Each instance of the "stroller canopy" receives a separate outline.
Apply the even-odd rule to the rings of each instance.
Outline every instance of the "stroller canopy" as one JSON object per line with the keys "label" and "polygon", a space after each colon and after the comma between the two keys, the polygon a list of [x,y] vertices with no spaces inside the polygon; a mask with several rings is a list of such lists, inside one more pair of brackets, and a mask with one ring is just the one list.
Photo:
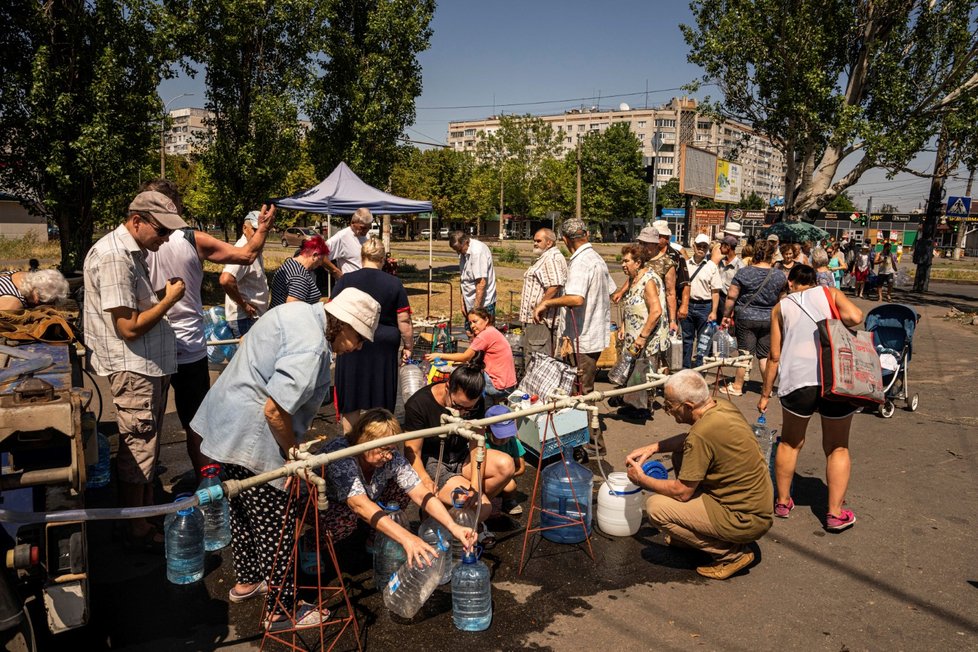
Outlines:
{"label": "stroller canopy", "polygon": [[900,352],[906,348],[909,354],[919,315],[913,308],[900,304],[886,304],[875,308],[868,313],[865,319],[865,329],[873,334],[877,345]]}

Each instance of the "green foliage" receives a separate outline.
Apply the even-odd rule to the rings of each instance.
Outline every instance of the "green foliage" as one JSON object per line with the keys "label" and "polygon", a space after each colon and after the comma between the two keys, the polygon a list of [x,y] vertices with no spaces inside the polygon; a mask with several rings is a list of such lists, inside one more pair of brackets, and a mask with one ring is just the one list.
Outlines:
{"label": "green foliage", "polygon": [[495,260],[498,262],[507,263],[521,263],[518,249],[513,244],[505,248],[501,247],[492,247],[490,248]]}
{"label": "green foliage", "polygon": [[26,206],[60,226],[62,269],[78,270],[91,244],[96,217],[107,223],[119,220],[137,184],[144,153],[155,148],[161,107],[155,91],[171,55],[157,28],[160,22],[157,5],[149,0],[65,0],[42,3],[12,0],[0,7],[4,28],[0,43],[4,53],[0,70],[0,187],[22,199]]}
{"label": "green foliage", "polygon": [[404,147],[391,174],[391,191],[398,195],[414,199],[431,201],[434,211],[441,219],[451,221],[466,221],[474,218],[476,210],[469,186],[475,171],[475,163],[471,155],[447,149],[434,149],[422,151],[412,147]]}
{"label": "green foliage", "polygon": [[656,215],[660,215],[663,208],[683,208],[685,204],[685,200],[683,196],[679,191],[679,182],[678,178],[674,177],[657,189],[656,200],[657,208]]}
{"label": "green foliage", "polygon": [[431,35],[430,23],[435,9],[435,0],[330,0],[322,3],[326,9],[321,36],[321,47],[327,58],[322,65],[323,74],[316,82],[306,110],[314,125],[311,133],[312,157],[320,176],[327,174],[340,162],[345,161],[364,181],[385,189],[398,157],[397,140],[415,117],[415,100],[422,90],[421,68],[416,55],[428,49]]}
{"label": "green foliage", "polygon": [[825,210],[830,211],[843,212],[847,212],[851,213],[855,211],[856,207],[851,198],[848,192],[842,191],[835,198],[825,206]]}
{"label": "green foliage", "polygon": [[615,123],[602,132],[588,134],[583,140],[581,148],[582,188],[582,213],[589,221],[602,222],[641,215],[647,201],[647,185],[643,180],[641,144],[627,123]]}
{"label": "green foliage", "polygon": [[765,208],[765,202],[756,192],[752,192],[749,196],[743,197],[737,205],[738,208],[749,210],[761,210]]}

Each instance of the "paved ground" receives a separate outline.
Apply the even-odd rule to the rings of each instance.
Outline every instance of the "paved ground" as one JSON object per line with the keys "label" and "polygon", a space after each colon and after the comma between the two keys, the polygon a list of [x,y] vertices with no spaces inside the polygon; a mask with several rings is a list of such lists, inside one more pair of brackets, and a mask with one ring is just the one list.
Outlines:
{"label": "paved ground", "polygon": [[[919,412],[898,411],[889,421],[872,414],[857,415],[852,436],[853,474],[848,496],[859,523],[848,532],[832,536],[821,528],[825,508],[824,459],[818,444],[818,425],[809,428],[813,441],[802,451],[795,483],[796,509],[789,520],[778,520],[760,544],[760,561],[747,572],[723,583],[702,579],[692,570],[699,559],[693,554],[666,548],[656,531],[646,525],[632,538],[612,538],[595,531],[593,562],[581,549],[544,542],[537,547],[522,577],[516,573],[526,519],[493,521],[502,542],[484,557],[493,571],[494,621],[488,632],[467,635],[452,628],[449,595],[439,590],[412,624],[392,623],[373,587],[361,542],[355,540],[338,551],[368,649],[445,650],[468,644],[491,650],[691,649],[726,650],[779,649],[818,650],[934,649],[978,649],[978,573],[974,560],[975,504],[978,493],[978,420],[974,407],[978,398],[978,329],[941,318],[950,304],[974,308],[977,302],[955,292],[955,296],[931,295],[918,305],[922,315],[909,385],[921,395]],[[161,557],[126,553],[108,524],[92,527],[92,625],[86,631],[59,639],[41,649],[200,650],[246,650],[259,644],[258,605],[229,605],[225,596],[233,577],[228,550],[210,556],[205,581],[194,587],[175,587],[165,582]],[[636,446],[676,433],[681,429],[660,411],[650,423],[626,423],[605,407],[603,421],[608,450],[608,470],[621,468],[624,455]],[[190,485],[183,436],[171,410],[164,447],[165,489]],[[734,402],[753,420],[757,389]],[[92,497],[93,504],[113,501],[112,489]],[[769,421],[779,428],[781,410],[774,404]],[[520,487],[528,494],[532,484],[532,468]],[[337,649],[356,649],[349,635]]]}

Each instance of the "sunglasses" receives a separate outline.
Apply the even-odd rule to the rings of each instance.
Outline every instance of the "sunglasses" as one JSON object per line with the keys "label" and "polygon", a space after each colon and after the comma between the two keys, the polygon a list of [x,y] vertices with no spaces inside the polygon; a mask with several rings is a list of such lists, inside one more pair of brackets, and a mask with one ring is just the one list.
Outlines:
{"label": "sunglasses", "polygon": [[153,219],[143,216],[143,220],[152,228],[153,228],[158,237],[166,237],[172,234],[174,230],[161,225]]}

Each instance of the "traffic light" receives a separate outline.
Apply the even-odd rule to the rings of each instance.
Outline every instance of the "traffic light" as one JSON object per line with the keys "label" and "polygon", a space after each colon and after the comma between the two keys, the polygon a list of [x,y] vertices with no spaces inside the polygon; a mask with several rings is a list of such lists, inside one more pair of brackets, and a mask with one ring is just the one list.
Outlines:
{"label": "traffic light", "polygon": [[866,225],[866,216],[861,214],[858,212],[854,212],[850,218],[853,223],[857,225]]}
{"label": "traffic light", "polygon": [[651,165],[645,166],[644,171],[643,179],[646,183],[651,184],[655,183],[655,160],[653,157]]}

